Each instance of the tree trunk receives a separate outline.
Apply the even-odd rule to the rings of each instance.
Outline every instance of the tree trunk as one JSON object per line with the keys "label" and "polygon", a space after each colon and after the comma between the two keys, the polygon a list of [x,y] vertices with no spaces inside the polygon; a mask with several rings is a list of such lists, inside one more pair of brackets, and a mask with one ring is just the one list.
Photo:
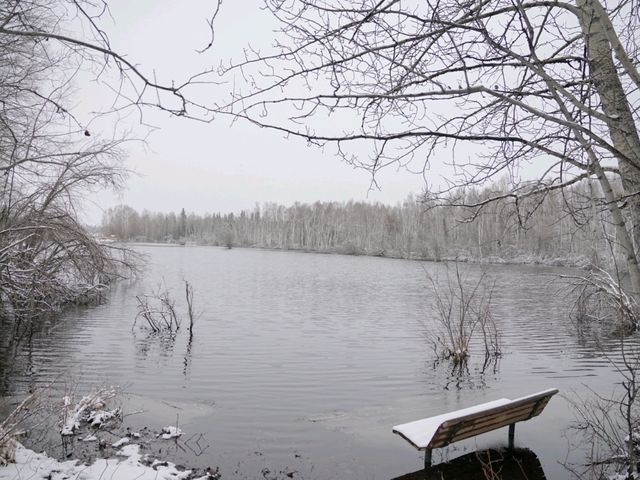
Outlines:
{"label": "tree trunk", "polygon": [[640,191],[640,139],[624,89],[613,61],[613,50],[606,34],[605,27],[600,18],[605,12],[598,0],[577,0],[576,4],[581,13],[579,20],[586,39],[587,55],[591,78],[601,101],[602,109],[607,117],[607,125],[612,144],[618,152],[618,165],[621,173],[624,195],[630,195],[627,200],[628,212],[626,226],[623,218],[614,218],[621,213],[615,201],[606,198],[619,234],[631,239],[631,243],[622,238],[619,244],[625,252],[633,293],[636,299],[640,301],[640,272],[637,252],[640,245],[640,195],[636,194]]}

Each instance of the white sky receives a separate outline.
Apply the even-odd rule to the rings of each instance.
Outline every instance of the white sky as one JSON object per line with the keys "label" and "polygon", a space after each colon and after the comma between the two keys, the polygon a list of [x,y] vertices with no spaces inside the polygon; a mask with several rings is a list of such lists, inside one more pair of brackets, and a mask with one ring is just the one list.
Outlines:
{"label": "white sky", "polygon": [[[89,224],[99,224],[104,209],[123,202],[138,210],[164,211],[211,212],[227,212],[253,208],[255,204],[270,201],[288,205],[295,202],[365,200],[394,204],[403,200],[408,194],[422,192],[424,181],[421,176],[390,168],[377,178],[382,190],[370,191],[370,173],[347,166],[331,153],[307,146],[303,140],[284,138],[277,133],[242,124],[230,125],[229,120],[223,118],[210,124],[169,117],[156,112],[146,112],[145,121],[159,128],[149,136],[146,146],[139,143],[129,144],[127,166],[137,173],[129,179],[128,188],[118,194],[104,192],[91,196],[83,213]],[[211,50],[201,56],[194,51],[207,44],[208,30],[205,20],[209,15],[212,2],[204,0],[179,2],[168,0],[109,0],[112,18],[103,24],[115,49],[124,53],[146,73],[156,72],[159,80],[182,79],[204,68],[218,65],[220,59],[238,58],[249,41],[254,46],[269,46],[273,24],[259,8],[259,0],[227,0],[216,23],[216,42]],[[81,101],[88,107],[101,99],[105,92],[88,85],[82,92]],[[211,95],[220,97],[220,86],[211,85]],[[145,136],[145,128],[136,128],[136,135]]]}

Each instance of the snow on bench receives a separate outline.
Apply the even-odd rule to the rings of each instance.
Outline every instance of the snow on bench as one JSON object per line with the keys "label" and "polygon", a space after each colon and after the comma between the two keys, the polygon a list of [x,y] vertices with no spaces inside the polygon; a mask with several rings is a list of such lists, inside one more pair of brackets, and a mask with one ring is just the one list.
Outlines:
{"label": "snow on bench", "polygon": [[504,398],[459,410],[399,425],[393,427],[393,432],[401,436],[419,450],[425,450],[425,468],[431,465],[431,455],[432,449],[446,446],[452,443],[484,433],[509,425],[509,448],[513,448],[513,441],[515,429],[515,423],[528,420],[540,414],[546,406],[552,396],[558,393],[558,389],[549,389],[534,394],[512,400]]}

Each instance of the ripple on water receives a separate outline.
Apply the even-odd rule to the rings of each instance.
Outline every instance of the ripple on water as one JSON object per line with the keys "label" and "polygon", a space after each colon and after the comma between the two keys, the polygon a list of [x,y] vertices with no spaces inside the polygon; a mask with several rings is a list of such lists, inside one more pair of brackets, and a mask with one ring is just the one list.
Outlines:
{"label": "ripple on water", "polygon": [[[515,397],[555,385],[565,391],[584,387],[609,388],[617,380],[610,362],[621,358],[612,341],[606,355],[577,335],[568,317],[569,298],[556,294],[549,280],[567,270],[521,266],[486,266],[489,277],[495,279],[493,315],[502,335],[503,357],[487,363],[478,353],[472,356],[467,370],[457,371],[447,363],[434,363],[424,332],[435,328],[435,316],[425,271],[442,280],[445,266],[438,264],[386,259],[236,249],[143,247],[152,262],[146,276],[136,283],[121,283],[114,288],[108,305],[71,311],[53,328],[39,332],[17,345],[5,338],[0,344],[0,386],[6,393],[17,393],[52,380],[62,372],[84,386],[111,383],[122,385],[138,398],[212,407],[204,416],[186,420],[185,428],[204,433],[217,449],[212,459],[226,469],[229,477],[257,449],[267,463],[284,464],[294,450],[300,452],[321,472],[335,472],[336,464],[358,473],[356,478],[386,478],[408,472],[414,463],[419,467],[418,457],[389,432],[393,424],[505,396]],[[135,296],[151,291],[161,280],[176,294],[178,312],[185,310],[181,296],[183,277],[193,283],[198,316],[192,343],[184,331],[173,337],[151,335],[139,328],[131,332],[136,310]],[[549,411],[517,435],[540,455],[549,478],[569,478],[557,467],[558,453],[567,450],[561,438],[570,413],[560,397],[550,404]],[[159,424],[175,419],[176,409],[158,407]],[[462,271],[478,279],[484,267],[462,264]],[[15,362],[6,360],[16,352]]]}

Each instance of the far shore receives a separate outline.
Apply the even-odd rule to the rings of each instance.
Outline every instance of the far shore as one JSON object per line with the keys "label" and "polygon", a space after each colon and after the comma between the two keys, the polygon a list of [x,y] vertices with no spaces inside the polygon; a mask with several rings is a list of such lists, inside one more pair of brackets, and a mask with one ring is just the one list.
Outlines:
{"label": "far shore", "polygon": [[504,256],[490,255],[479,257],[466,252],[456,256],[452,255],[443,255],[439,257],[425,256],[421,255],[417,252],[404,253],[400,252],[370,251],[353,247],[340,247],[329,249],[315,249],[299,247],[272,247],[257,245],[235,245],[229,246],[195,242],[156,242],[134,241],[118,241],[117,243],[128,245],[155,247],[214,247],[224,249],[255,249],[271,251],[279,251],[333,255],[362,256],[429,262],[457,262],[477,264],[506,265],[535,265],[552,267],[587,268],[592,264],[585,255],[565,256],[557,256],[551,257],[525,253],[519,253]]}

